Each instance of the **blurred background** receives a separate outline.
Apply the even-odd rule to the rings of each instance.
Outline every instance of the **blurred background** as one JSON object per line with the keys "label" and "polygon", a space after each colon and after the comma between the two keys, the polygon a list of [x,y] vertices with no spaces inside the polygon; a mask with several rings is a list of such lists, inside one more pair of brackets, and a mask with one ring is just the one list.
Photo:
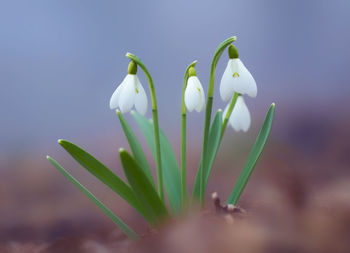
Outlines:
{"label": "blurred background", "polygon": [[[96,1],[84,0],[36,1],[1,0],[0,6],[0,252],[29,252],[38,246],[61,245],[64,239],[112,232],[118,234],[118,230],[93,204],[58,173],[46,160],[45,156],[49,154],[56,159],[119,215],[140,232],[147,230],[138,215],[120,199],[81,168],[56,144],[59,138],[67,139],[85,148],[122,176],[117,151],[119,147],[128,147],[115,113],[109,109],[109,98],[126,74],[128,63],[125,53],[129,51],[140,57],[153,75],[158,100],[160,124],[168,135],[177,154],[179,154],[181,88],[185,67],[194,60],[198,60],[197,73],[206,91],[211,60],[218,43],[235,34],[240,57],[255,78],[258,86],[258,95],[256,99],[247,98],[246,102],[252,115],[252,128],[246,133],[237,133],[228,128],[214,167],[207,195],[215,190],[224,199],[228,196],[253,144],[268,108],[272,101],[276,103],[276,114],[271,136],[255,172],[239,204],[249,211],[274,217],[299,219],[295,213],[308,210],[331,210],[332,216],[343,225],[343,216],[335,216],[332,207],[342,210],[350,210],[350,121],[349,117],[350,15],[350,2],[346,0],[282,1],[275,0],[199,1]],[[188,117],[189,187],[199,160],[204,113],[189,113]],[[214,101],[214,111],[225,106],[219,97],[218,83],[228,60],[226,52],[218,64]],[[144,140],[130,115],[125,115],[138,135]],[[143,146],[153,168],[154,162],[146,145]],[[141,82],[147,87],[146,78],[140,73]],[[152,116],[149,108],[146,116]]]}

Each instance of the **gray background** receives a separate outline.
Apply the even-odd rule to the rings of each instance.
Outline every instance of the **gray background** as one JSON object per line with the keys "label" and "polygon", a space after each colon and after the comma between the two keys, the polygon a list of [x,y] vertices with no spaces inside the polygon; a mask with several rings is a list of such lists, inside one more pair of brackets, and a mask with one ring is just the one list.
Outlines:
{"label": "gray background", "polygon": [[[258,85],[258,98],[246,100],[254,118],[263,114],[271,102],[276,102],[281,122],[288,110],[301,111],[310,108],[328,113],[348,113],[343,103],[348,100],[349,86],[348,68],[350,61],[349,50],[350,36],[349,31],[350,17],[349,12],[350,2],[345,0],[323,1],[271,1],[250,0],[238,1],[63,1],[0,1],[0,155],[3,160],[14,152],[31,152],[48,148],[60,137],[77,140],[111,135],[121,131],[115,115],[108,107],[110,95],[125,76],[128,61],[124,56],[127,51],[133,52],[141,58],[148,67],[154,78],[158,100],[161,125],[171,137],[179,135],[179,115],[182,78],[185,67],[194,59],[198,59],[197,73],[206,91],[211,58],[216,47],[221,41],[232,35],[238,36],[237,46],[242,60],[255,77]],[[189,127],[199,127],[203,122],[204,114],[191,113]],[[227,58],[225,53],[218,67],[217,77],[221,77]],[[215,108],[224,108],[215,85]],[[197,130],[190,132],[199,139],[202,132]],[[147,86],[144,76],[140,74],[141,81]]]}

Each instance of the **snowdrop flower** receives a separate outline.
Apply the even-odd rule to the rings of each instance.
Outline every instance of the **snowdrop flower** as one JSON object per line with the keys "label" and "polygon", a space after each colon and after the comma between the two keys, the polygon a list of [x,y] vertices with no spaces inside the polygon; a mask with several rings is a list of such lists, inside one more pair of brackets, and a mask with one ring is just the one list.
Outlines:
{"label": "snowdrop flower", "polygon": [[[234,107],[231,115],[229,119],[229,122],[233,129],[238,132],[238,131],[243,130],[241,131],[247,132],[250,126],[251,122],[251,118],[250,113],[246,105],[242,96],[238,96],[236,103]],[[224,114],[223,112],[223,117],[225,117],[229,107],[229,103],[225,109]]]}
{"label": "snowdrop flower", "polygon": [[129,112],[134,105],[136,109],[139,113],[143,115],[146,113],[147,109],[148,100],[144,89],[139,80],[136,74],[137,70],[137,65],[134,61],[130,61],[128,69],[128,74],[114,92],[110,100],[110,109],[115,109],[119,106],[121,113],[125,113]]}
{"label": "snowdrop flower", "polygon": [[239,58],[239,55],[236,47],[231,44],[228,49],[229,57],[230,58],[221,80],[220,89],[220,94],[223,101],[226,101],[232,98],[234,92],[242,94],[246,94],[252,97],[256,97],[257,93],[257,88],[256,83],[250,72],[247,69]]}
{"label": "snowdrop flower", "polygon": [[186,87],[184,96],[185,104],[187,108],[190,112],[194,109],[198,112],[200,112],[204,109],[205,105],[205,97],[203,88],[197,76],[196,75],[196,70],[192,66],[189,70],[189,76]]}

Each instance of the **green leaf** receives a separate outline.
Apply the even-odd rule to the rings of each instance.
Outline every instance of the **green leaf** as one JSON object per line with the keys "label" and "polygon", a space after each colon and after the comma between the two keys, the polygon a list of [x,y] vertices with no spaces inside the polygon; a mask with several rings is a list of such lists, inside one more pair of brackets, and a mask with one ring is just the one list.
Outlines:
{"label": "green leaf", "polygon": [[135,159],[143,170],[146,175],[153,186],[154,188],[154,180],[149,166],[146,158],[140,144],[130,126],[127,122],[122,114],[119,110],[117,110],[117,114],[123,129],[125,135],[127,139]]}
{"label": "green leaf", "polygon": [[72,183],[83,193],[91,200],[120,228],[130,239],[134,240],[138,239],[138,235],[127,225],[118,217],[107,207],[100,201],[86,188],[76,179],[68,172],[57,162],[52,158],[48,156],[47,157],[47,158],[52,165],[61,173]]}
{"label": "green leaf", "polygon": [[123,166],[124,172],[132,188],[136,194],[141,204],[142,205],[149,210],[150,210],[154,217],[158,222],[162,220],[167,217],[168,217],[168,213],[166,208],[164,204],[159,197],[158,193],[156,191],[149,181],[147,177],[139,165],[131,155],[124,149],[119,150],[121,161]]}
{"label": "green leaf", "polygon": [[[160,129],[160,143],[161,149],[163,174],[163,178],[168,199],[171,210],[175,213],[181,210],[181,179],[180,172],[176,157],[170,143],[163,130]],[[148,119],[138,113],[133,111],[132,114],[146,139],[155,160],[156,158],[156,152],[154,140],[153,123]]]}
{"label": "green leaf", "polygon": [[[212,124],[210,128],[209,135],[208,146],[206,150],[207,150],[205,157],[204,174],[204,183],[205,181],[204,189],[206,189],[211,171],[217,152],[219,148],[221,138],[222,124],[222,111],[218,110],[216,114]],[[198,198],[199,198],[200,192],[200,169],[202,165],[200,163],[197,173],[195,181],[195,183],[193,191],[193,197]]]}
{"label": "green leaf", "polygon": [[273,103],[270,107],[266,116],[263,124],[259,134],[253,147],[248,157],[248,159],[240,174],[228,199],[227,203],[235,205],[238,201],[251,175],[260,156],[262,152],[268,137],[269,136],[273,121],[275,109],[275,104]]}
{"label": "green leaf", "polygon": [[134,192],[127,184],[108,168],[103,164],[91,155],[81,148],[74,144],[65,140],[59,140],[58,142],[80,165],[86,169],[103,183],[119,195],[138,211],[145,219],[151,223],[153,222],[152,219],[147,211],[139,202]]}

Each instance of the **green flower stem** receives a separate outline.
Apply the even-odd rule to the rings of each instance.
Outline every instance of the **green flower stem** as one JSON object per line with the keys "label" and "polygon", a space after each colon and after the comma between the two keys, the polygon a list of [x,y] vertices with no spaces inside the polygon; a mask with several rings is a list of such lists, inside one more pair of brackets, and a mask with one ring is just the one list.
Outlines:
{"label": "green flower stem", "polygon": [[208,91],[206,109],[204,128],[203,139],[202,153],[201,160],[201,165],[202,163],[200,174],[200,204],[204,207],[205,197],[204,174],[204,163],[207,149],[208,141],[208,136],[211,117],[213,98],[214,89],[215,75],[216,67],[217,63],[226,47],[236,40],[236,36],[234,36],[227,39],[220,44],[217,48],[212,61],[210,74]]}
{"label": "green flower stem", "polygon": [[187,197],[186,178],[186,107],[184,99],[184,96],[187,85],[187,83],[189,76],[189,71],[190,67],[194,67],[196,65],[197,61],[193,61],[187,68],[185,72],[182,89],[182,95],[181,116],[181,187],[182,205],[184,209],[185,207],[188,196]]}
{"label": "green flower stem", "polygon": [[221,143],[222,138],[226,129],[229,119],[232,113],[234,107],[236,103],[237,99],[240,95],[240,94],[235,92],[230,102],[229,107],[225,116],[224,120],[222,124],[222,129],[221,133],[220,142]]}
{"label": "green flower stem", "polygon": [[157,176],[158,184],[158,192],[162,201],[164,202],[163,176],[162,174],[161,155],[160,145],[159,128],[158,113],[157,106],[157,102],[155,93],[154,84],[151,76],[148,70],[141,60],[136,56],[130,53],[127,53],[126,56],[127,57],[138,64],[144,72],[147,78],[149,86],[151,96],[152,114],[153,118],[154,134],[155,139],[156,155]]}

